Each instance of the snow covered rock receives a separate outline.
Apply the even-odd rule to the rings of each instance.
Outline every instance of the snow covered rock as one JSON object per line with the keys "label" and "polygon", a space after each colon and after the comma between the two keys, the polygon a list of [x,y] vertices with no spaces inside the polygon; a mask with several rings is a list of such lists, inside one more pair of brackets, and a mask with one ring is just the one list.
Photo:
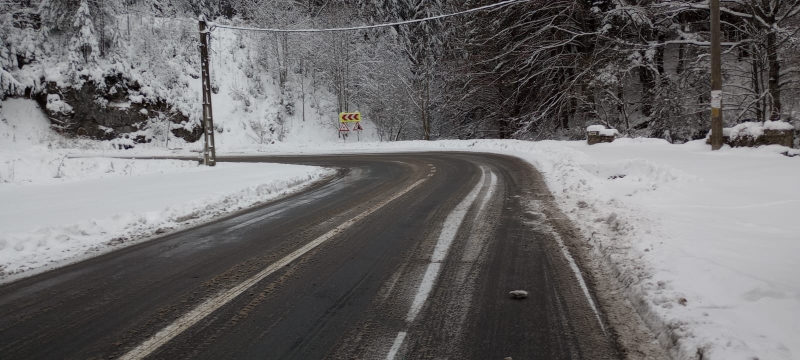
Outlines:
{"label": "snow covered rock", "polygon": [[587,144],[592,145],[599,143],[608,143],[612,142],[619,136],[619,132],[615,129],[608,129],[601,125],[592,125],[586,128],[587,134]]}
{"label": "snow covered rock", "polygon": [[[789,123],[778,121],[767,121],[763,123],[759,122],[745,122],[723,130],[723,134],[726,143],[732,147],[756,147],[764,145],[779,145],[788,147],[792,147],[794,143],[794,126]],[[707,143],[710,143],[710,133],[707,139]]]}

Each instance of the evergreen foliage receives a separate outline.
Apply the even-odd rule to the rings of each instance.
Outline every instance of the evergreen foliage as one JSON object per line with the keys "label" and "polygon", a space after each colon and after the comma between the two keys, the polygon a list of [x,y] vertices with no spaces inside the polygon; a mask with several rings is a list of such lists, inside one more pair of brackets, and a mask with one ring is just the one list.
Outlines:
{"label": "evergreen foliage", "polygon": [[94,25],[91,18],[88,5],[86,0],[82,0],[75,14],[73,26],[76,30],[70,41],[69,48],[69,58],[70,64],[75,70],[79,71],[84,68],[88,64],[96,63],[98,58],[99,48],[95,33]]}

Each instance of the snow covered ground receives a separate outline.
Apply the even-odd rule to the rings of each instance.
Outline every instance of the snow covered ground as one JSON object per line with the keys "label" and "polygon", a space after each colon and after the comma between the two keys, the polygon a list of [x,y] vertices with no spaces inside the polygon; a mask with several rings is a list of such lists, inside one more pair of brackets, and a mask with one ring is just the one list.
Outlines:
{"label": "snow covered ground", "polygon": [[0,122],[0,282],[7,281],[142,241],[154,235],[204,222],[224,214],[250,207],[298,190],[309,183],[332,174],[333,170],[306,166],[278,164],[220,164],[213,168],[201,167],[194,161],[114,159],[106,158],[68,158],[87,150],[55,147],[58,143],[75,144],[50,132],[47,122],[33,101],[13,99],[4,102],[4,120]]}

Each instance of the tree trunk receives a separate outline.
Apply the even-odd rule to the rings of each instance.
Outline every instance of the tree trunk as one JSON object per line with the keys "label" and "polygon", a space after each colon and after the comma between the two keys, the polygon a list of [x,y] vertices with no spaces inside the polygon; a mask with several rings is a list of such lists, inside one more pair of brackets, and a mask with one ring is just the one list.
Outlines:
{"label": "tree trunk", "polygon": [[620,118],[619,123],[625,122],[626,126],[626,131],[630,129],[630,125],[628,121],[628,118],[625,107],[624,92],[624,88],[622,84],[619,84],[617,90],[618,106],[618,110]]}
{"label": "tree trunk", "polygon": [[761,90],[759,78],[759,73],[760,71],[755,53],[751,54],[752,58],[752,63],[751,61],[752,69],[752,83],[753,91],[755,95],[756,104],[755,108],[756,112],[756,118],[759,122],[764,120],[764,116],[761,105],[762,101],[757,100],[761,94]]}
{"label": "tree trunk", "polygon": [[[641,99],[642,107],[642,114],[645,116],[651,116],[653,107],[655,86],[655,76],[649,67],[645,66],[641,66],[639,69],[640,80],[642,88],[642,95]],[[644,58],[644,53],[641,54]]]}
{"label": "tree trunk", "polygon": [[769,88],[769,92],[771,99],[771,110],[770,117],[773,121],[779,119],[781,115],[781,100],[780,77],[780,64],[777,45],[777,33],[773,30],[770,31],[767,35],[767,55],[769,70],[769,80],[768,84]]}
{"label": "tree trunk", "polygon": [[664,45],[667,36],[663,34],[659,34],[658,39],[660,45],[656,48],[655,59],[656,66],[658,71],[658,75],[660,84],[667,84],[668,80],[665,74],[665,65],[664,61],[665,57],[665,49],[666,45]]}

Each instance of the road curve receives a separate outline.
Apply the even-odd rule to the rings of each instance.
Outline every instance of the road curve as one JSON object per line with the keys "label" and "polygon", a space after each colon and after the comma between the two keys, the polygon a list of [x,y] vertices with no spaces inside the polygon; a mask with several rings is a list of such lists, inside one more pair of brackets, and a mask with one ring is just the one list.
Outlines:
{"label": "road curve", "polygon": [[[0,359],[187,359],[507,359],[615,359],[623,357],[593,293],[565,245],[552,216],[552,198],[537,171],[519,159],[498,155],[471,153],[417,153],[409,154],[224,158],[220,161],[279,162],[340,168],[337,176],[281,200],[209,223],[0,287]],[[511,299],[509,291],[526,290],[527,299]]]}

